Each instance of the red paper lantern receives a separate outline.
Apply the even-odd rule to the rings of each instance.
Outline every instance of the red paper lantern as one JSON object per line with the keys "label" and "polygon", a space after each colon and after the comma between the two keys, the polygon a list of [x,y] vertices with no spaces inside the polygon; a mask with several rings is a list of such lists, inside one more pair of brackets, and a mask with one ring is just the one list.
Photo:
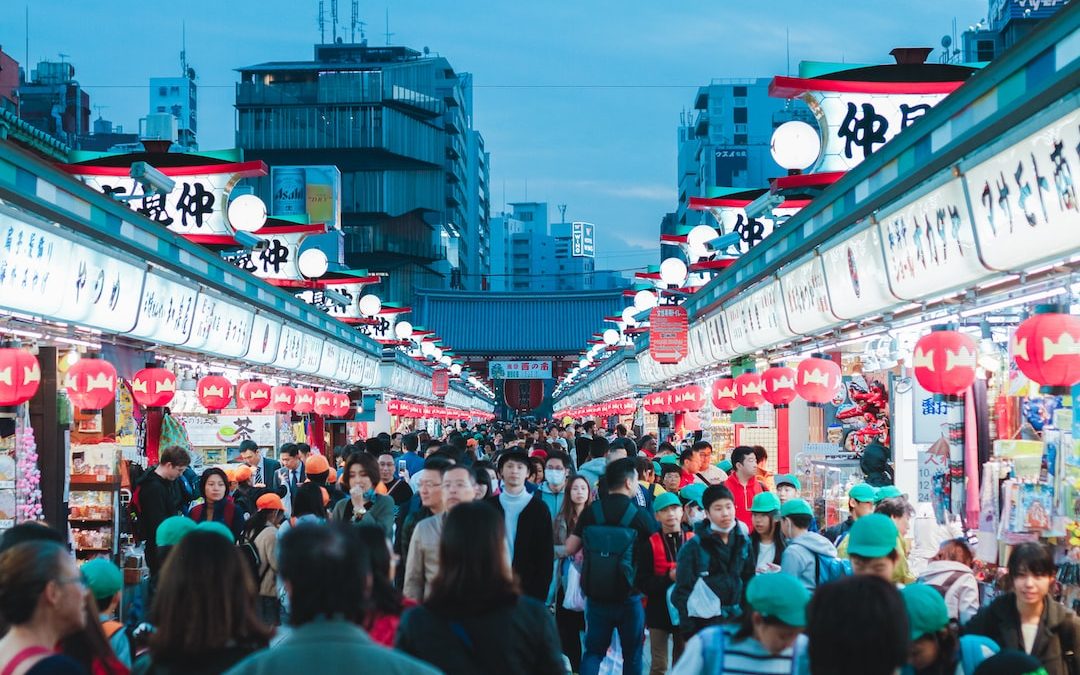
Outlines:
{"label": "red paper lantern", "polygon": [[41,373],[37,358],[24,349],[13,346],[0,349],[0,407],[6,407],[20,405],[33,397],[40,385]]}
{"label": "red paper lantern", "polygon": [[840,389],[842,376],[840,366],[822,354],[817,354],[801,362],[798,367],[795,386],[796,392],[814,406],[820,406],[832,400]]}
{"label": "red paper lantern", "polygon": [[745,372],[737,376],[734,381],[736,392],[735,394],[736,402],[748,410],[756,410],[765,400],[762,395],[763,387],[761,376],[754,372]]}
{"label": "red paper lantern", "polygon": [[711,392],[712,401],[713,405],[717,410],[729,412],[734,410],[738,405],[736,398],[736,389],[735,380],[731,378],[719,378],[713,382]]}
{"label": "red paper lantern", "polygon": [[305,388],[297,388],[293,410],[298,413],[305,414],[314,412],[316,394],[313,389]]}
{"label": "red paper lantern", "polygon": [[314,412],[319,415],[323,416],[327,416],[331,415],[334,408],[334,393],[325,391],[316,392],[314,404]]}
{"label": "red paper lantern", "polygon": [[352,407],[352,403],[350,397],[346,394],[340,393],[335,395],[335,401],[332,413],[333,417],[344,417]]}
{"label": "red paper lantern", "polygon": [[131,387],[132,395],[136,403],[145,407],[163,407],[168,405],[175,396],[177,379],[175,375],[167,369],[153,365],[149,365],[135,374],[131,381]]}
{"label": "red paper lantern", "polygon": [[209,413],[216,413],[226,408],[232,399],[232,384],[225,376],[211,374],[200,378],[196,385],[196,398],[206,408]]}
{"label": "red paper lantern", "polygon": [[778,409],[786,408],[797,396],[795,385],[797,375],[795,370],[787,367],[773,366],[760,375],[763,387],[761,392],[764,399]]}
{"label": "red paper lantern", "polygon": [[288,413],[292,411],[295,404],[296,395],[296,391],[293,387],[282,385],[271,387],[269,408],[275,412],[280,413]]}
{"label": "red paper lantern", "polygon": [[252,412],[259,412],[266,408],[271,402],[272,388],[269,384],[258,380],[250,380],[239,385],[237,393],[237,398],[240,406]]}
{"label": "red paper lantern", "polygon": [[1034,315],[1020,324],[1013,337],[1012,346],[1013,355],[1019,369],[1030,379],[1040,384],[1042,393],[1067,395],[1072,385],[1080,380],[1080,318],[1064,312],[1062,306],[1044,305],[1036,308]]}
{"label": "red paper lantern", "polygon": [[115,397],[117,374],[115,368],[108,362],[95,355],[85,355],[69,367],[64,381],[64,385],[73,404],[83,412],[97,412],[105,408]]}
{"label": "red paper lantern", "polygon": [[929,392],[952,397],[963,392],[974,382],[977,353],[977,344],[973,338],[965,334],[942,327],[934,327],[932,332],[920,338],[914,347],[913,358],[914,374],[921,386]]}

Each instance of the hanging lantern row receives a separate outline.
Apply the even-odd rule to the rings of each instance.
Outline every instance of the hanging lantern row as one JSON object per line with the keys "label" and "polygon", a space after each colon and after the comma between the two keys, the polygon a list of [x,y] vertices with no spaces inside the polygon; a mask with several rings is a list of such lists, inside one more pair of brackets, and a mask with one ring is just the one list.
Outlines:
{"label": "hanging lantern row", "polygon": [[494,414],[472,409],[462,409],[439,406],[432,406],[391,399],[388,403],[388,412],[393,415],[418,419],[466,420],[473,418],[484,420],[494,419]]}
{"label": "hanging lantern row", "polygon": [[920,338],[915,344],[912,361],[915,376],[920,385],[929,392],[941,396],[954,397],[964,392],[976,380],[977,344],[972,337],[944,326],[937,326],[928,334]]}
{"label": "hanging lantern row", "polygon": [[113,365],[94,354],[86,354],[68,368],[63,384],[68,393],[70,399],[77,409],[90,413],[99,412],[115,399],[117,380],[117,373]]}
{"label": "hanging lantern row", "polygon": [[631,415],[637,410],[637,399],[629,398],[612,400],[607,402],[574,408],[561,409],[553,414],[557,417],[570,417],[576,419],[581,419],[589,417],[608,417],[614,415]]}
{"label": "hanging lantern row", "polygon": [[135,373],[130,383],[132,395],[137,404],[149,408],[158,408],[167,406],[174,398],[177,386],[177,378],[171,371],[151,363],[145,368]]}
{"label": "hanging lantern row", "polygon": [[664,392],[660,392],[648,395],[643,400],[645,410],[652,413],[670,413],[693,412],[700,411],[706,401],[704,389],[698,385],[691,385]]}

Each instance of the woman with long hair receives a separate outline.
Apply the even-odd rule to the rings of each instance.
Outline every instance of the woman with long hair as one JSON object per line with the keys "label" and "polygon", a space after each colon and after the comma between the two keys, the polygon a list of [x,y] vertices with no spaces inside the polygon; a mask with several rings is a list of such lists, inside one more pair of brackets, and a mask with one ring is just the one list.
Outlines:
{"label": "woman with long hair", "polygon": [[396,645],[398,649],[430,663],[445,672],[458,674],[485,673],[523,673],[561,675],[565,672],[554,621],[543,604],[522,594],[512,574],[507,551],[504,517],[487,503],[472,502],[457,505],[446,516],[440,547],[440,567],[424,604],[408,612],[400,623]]}
{"label": "woman with long hair", "polygon": [[233,497],[228,494],[230,481],[224,471],[215,467],[205,469],[200,478],[199,487],[203,502],[193,507],[189,515],[194,522],[214,521],[223,523],[233,532],[235,538],[239,539],[244,527],[244,509],[236,504]]}
{"label": "woman with long hair", "polygon": [[0,615],[9,628],[0,642],[0,671],[8,673],[27,673],[31,670],[52,675],[84,675],[88,671],[67,656],[57,653],[56,646],[63,639],[84,629],[87,620],[86,609],[87,590],[74,560],[63,546],[53,541],[35,540],[17,544],[0,553]]}
{"label": "woman with long hair", "polygon": [[150,614],[155,630],[149,641],[150,652],[138,658],[132,671],[137,675],[210,675],[224,672],[249,654],[268,645],[271,632],[259,619],[256,610],[256,588],[245,560],[238,548],[217,532],[194,530],[182,539],[171,553],[162,570]]}
{"label": "woman with long hair", "polygon": [[363,627],[373,641],[388,647],[393,647],[402,615],[407,609],[416,606],[415,602],[405,597],[393,584],[393,559],[388,537],[377,528],[357,528],[357,535],[363,543],[365,551],[370,563],[372,578],[369,606],[364,618]]}
{"label": "woman with long hair", "polygon": [[258,554],[260,563],[255,581],[258,597],[259,614],[263,622],[271,627],[281,624],[281,609],[277,579],[278,568],[277,557],[277,540],[278,528],[284,518],[284,504],[277,494],[268,493],[261,496],[256,502],[257,511],[246,523],[243,539],[244,543],[253,546]]}
{"label": "woman with long hair", "polygon": [[553,522],[558,584],[555,608],[555,619],[564,653],[570,661],[573,672],[579,672],[582,653],[581,642],[581,634],[585,628],[584,611],[565,608],[564,604],[570,567],[574,565],[576,573],[581,573],[582,553],[572,557],[567,556],[565,548],[566,539],[573,531],[582,513],[593,502],[593,494],[587,478],[579,474],[569,477],[565,490],[566,496]]}
{"label": "woman with long hair", "polygon": [[755,496],[750,510],[751,514],[752,530],[750,534],[751,560],[756,562],[753,567],[747,566],[745,575],[747,580],[755,573],[768,572],[775,572],[779,570],[786,541],[781,531],[780,506],[779,498],[773,492],[763,492]]}
{"label": "woman with long hair", "polygon": [[377,460],[373,455],[366,452],[358,452],[350,455],[346,461],[343,478],[349,497],[338,502],[333,508],[332,517],[335,521],[379,527],[385,536],[390,537],[393,531],[394,511],[394,500],[385,494],[378,494],[376,490],[380,483],[380,474]]}

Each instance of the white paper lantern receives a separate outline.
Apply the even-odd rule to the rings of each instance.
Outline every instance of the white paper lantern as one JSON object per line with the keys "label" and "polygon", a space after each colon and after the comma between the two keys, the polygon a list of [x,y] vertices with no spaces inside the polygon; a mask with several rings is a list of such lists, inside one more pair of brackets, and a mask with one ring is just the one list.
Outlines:
{"label": "white paper lantern", "polygon": [[459,376],[462,371],[462,365],[455,363],[450,366],[450,370],[451,374],[455,376]]}
{"label": "white paper lantern", "polygon": [[619,341],[620,337],[619,332],[613,329],[606,329],[603,334],[603,340],[607,345],[612,346],[616,345]]}
{"label": "white paper lantern", "polygon": [[247,232],[253,232],[263,228],[267,218],[267,211],[265,203],[258,197],[252,194],[245,194],[237,197],[228,204],[227,217],[230,224],[236,230]]}
{"label": "white paper lantern", "polygon": [[588,367],[588,366],[590,362],[587,358],[582,358],[579,362],[579,368],[585,369],[584,368]]}
{"label": "white paper lantern", "polygon": [[413,327],[411,323],[407,321],[402,321],[394,325],[394,329],[396,337],[400,340],[407,340],[412,337]]}
{"label": "white paper lantern", "polygon": [[687,244],[692,248],[698,248],[705,247],[711,241],[717,237],[716,229],[706,224],[700,224],[691,229],[687,236]]}
{"label": "white paper lantern", "polygon": [[634,306],[628,306],[623,310],[622,315],[623,322],[629,327],[635,327],[637,324],[635,317],[638,312]]}
{"label": "white paper lantern", "polygon": [[805,122],[799,121],[788,121],[776,128],[771,138],[770,149],[773,158],[781,167],[791,170],[803,170],[810,166],[817,160],[821,147],[821,140],[815,128]]}
{"label": "white paper lantern", "polygon": [[634,299],[634,307],[640,312],[642,312],[656,307],[658,303],[656,295],[650,291],[646,290],[641,290],[636,293]]}
{"label": "white paper lantern", "polygon": [[297,262],[299,271],[304,277],[311,278],[318,278],[324,275],[328,270],[328,259],[326,255],[322,250],[315,248],[304,250],[300,255]]}
{"label": "white paper lantern", "polygon": [[680,286],[686,281],[688,269],[685,263],[681,258],[673,257],[663,260],[660,266],[660,276],[663,283],[670,286]]}
{"label": "white paper lantern", "polygon": [[382,308],[381,301],[375,294],[368,294],[361,297],[358,304],[358,308],[363,316],[372,317],[378,315]]}
{"label": "white paper lantern", "polygon": [[423,342],[421,345],[421,351],[423,355],[429,356],[435,354],[436,347],[433,342]]}

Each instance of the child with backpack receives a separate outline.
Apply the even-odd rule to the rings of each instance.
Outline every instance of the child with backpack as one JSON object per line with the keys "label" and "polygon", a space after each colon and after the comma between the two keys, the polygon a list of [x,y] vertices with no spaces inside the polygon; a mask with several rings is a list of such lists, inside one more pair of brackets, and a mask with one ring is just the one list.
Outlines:
{"label": "child with backpack", "polygon": [[247,521],[241,543],[241,551],[252,567],[253,576],[258,594],[258,606],[260,617],[266,625],[276,626],[281,624],[281,611],[277,575],[278,568],[276,551],[278,528],[283,519],[285,510],[283,502],[277,494],[267,493],[259,497],[256,503],[257,512]]}
{"label": "child with backpack", "polygon": [[694,528],[695,536],[684,544],[677,556],[675,589],[672,593],[672,602],[679,615],[679,627],[683,636],[689,638],[705,627],[739,616],[746,566],[755,564],[750,555],[750,541],[747,532],[735,519],[735,502],[731,491],[722,485],[708,487],[702,495],[701,502],[707,517]]}
{"label": "child with backpack", "polygon": [[813,592],[817,586],[842,576],[850,574],[844,562],[838,559],[836,549],[825,537],[809,530],[814,517],[810,505],[803,499],[792,499],[782,505],[780,511],[783,535],[787,538],[787,545],[782,556],[781,571],[799,579],[808,591]]}
{"label": "child with backpack", "polygon": [[80,569],[85,585],[94,598],[104,634],[118,661],[128,668],[132,667],[133,653],[131,641],[125,626],[116,617],[120,602],[120,595],[123,588],[123,574],[119,567],[105,558],[96,558],[86,562]]}
{"label": "child with backpack", "polygon": [[668,592],[675,580],[677,555],[684,543],[692,537],[693,533],[682,529],[682,503],[675,494],[667,492],[656,497],[652,507],[662,531],[650,535],[649,544],[652,565],[646,569],[642,589],[646,595],[645,624],[648,629],[652,661],[649,675],[662,675],[667,672],[668,660],[668,645],[672,642],[672,661],[677,661],[682,652],[685,643],[673,624],[668,602]]}

